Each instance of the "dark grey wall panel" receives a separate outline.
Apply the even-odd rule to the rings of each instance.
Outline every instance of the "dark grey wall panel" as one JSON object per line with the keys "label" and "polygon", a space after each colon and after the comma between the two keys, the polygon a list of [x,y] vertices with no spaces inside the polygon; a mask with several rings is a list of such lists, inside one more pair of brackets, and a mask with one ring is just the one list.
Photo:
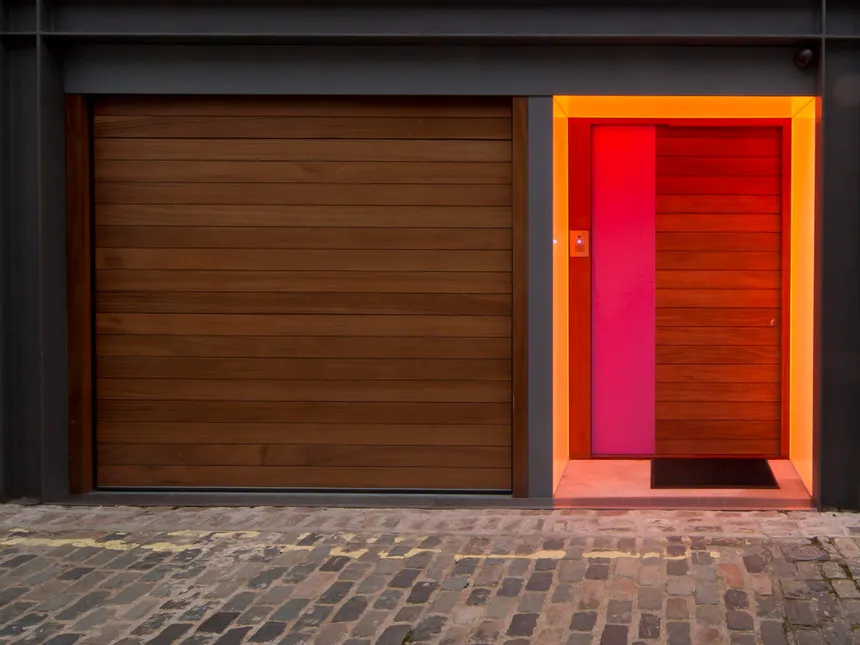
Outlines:
{"label": "dark grey wall panel", "polygon": [[821,501],[824,505],[860,509],[860,478],[857,473],[860,460],[860,181],[860,45],[851,43],[827,43],[823,89],[823,179],[819,286],[821,307],[820,312],[819,418],[821,426],[820,459]]}
{"label": "dark grey wall panel", "polygon": [[66,314],[64,138],[64,101],[59,61],[33,39],[14,38],[12,46],[5,51],[4,147],[9,162],[4,165],[4,190],[2,202],[2,303],[4,329],[2,353],[3,435],[5,486],[2,495],[57,499],[68,493],[67,387],[66,376]]}
{"label": "dark grey wall panel", "polygon": [[[812,411],[813,419],[812,427],[813,437],[812,445],[813,471],[812,494],[814,503],[820,506],[822,490],[821,484],[822,466],[822,415],[821,411],[822,379],[821,361],[822,351],[822,335],[821,331],[824,302],[822,297],[823,251],[823,212],[822,208],[824,179],[823,145],[824,141],[822,120],[819,115],[816,131],[815,148],[817,152],[815,170],[815,237],[816,241],[814,266],[813,345],[812,385],[813,389]],[[825,59],[825,53],[822,49],[818,65],[818,96],[823,98]]]}
{"label": "dark grey wall panel", "polygon": [[570,35],[601,36],[632,35],[655,37],[661,36],[742,35],[789,35],[818,33],[817,0],[796,0],[745,2],[738,0],[690,0],[684,3],[612,1],[577,3],[539,2],[434,2],[430,1],[386,3],[278,2],[256,0],[234,4],[180,0],[169,3],[145,1],[76,0],[72,2],[53,2],[48,24],[52,31],[73,33],[265,34],[330,37],[459,37],[464,35],[482,37],[562,37]]}
{"label": "dark grey wall panel", "polygon": [[37,101],[37,49],[34,37],[28,45],[18,44],[8,51],[8,82],[9,145],[12,155],[8,170],[8,205],[2,220],[7,224],[8,241],[6,247],[10,269],[7,275],[8,315],[4,320],[7,359],[5,363],[6,377],[9,381],[5,426],[12,454],[6,465],[10,470],[12,485],[8,494],[15,496],[38,496],[40,492],[41,450],[41,407],[40,382],[41,360],[40,309],[36,293],[41,260],[40,243],[38,172]]}
{"label": "dark grey wall panel", "polygon": [[38,73],[39,85],[38,133],[40,160],[39,167],[39,221],[38,242],[41,259],[35,291],[31,293],[31,299],[38,299],[40,355],[28,358],[40,362],[38,381],[28,384],[39,389],[41,424],[41,493],[47,499],[57,499],[67,495],[69,490],[68,449],[68,403],[66,262],[65,165],[65,106],[60,62],[54,53],[42,43],[40,48]]}
{"label": "dark grey wall panel", "polygon": [[793,63],[793,47],[639,47],[627,46],[597,47],[493,46],[475,47],[389,46],[367,47],[117,45],[70,45],[65,65],[65,89],[71,93],[302,94],[484,94],[488,95],[621,94],[813,95],[816,89],[815,70],[799,70]]}
{"label": "dark grey wall panel", "polygon": [[10,382],[8,378],[6,325],[2,323],[7,320],[9,311],[6,299],[6,288],[8,281],[8,228],[11,205],[9,190],[10,171],[12,159],[12,149],[10,143],[10,129],[9,108],[10,96],[8,43],[0,36],[0,500],[7,498],[10,490],[10,478],[9,463],[11,458],[8,410],[8,396],[6,390]]}
{"label": "dark grey wall panel", "polygon": [[552,97],[531,97],[528,103],[528,355],[529,495],[533,498],[550,498],[553,494],[552,469],[553,447],[553,153]]}
{"label": "dark grey wall panel", "polygon": [[860,36],[860,3],[856,0],[827,0],[827,24],[829,33],[836,35],[841,35]]}
{"label": "dark grey wall panel", "polygon": [[37,5],[35,0],[0,0],[0,32],[7,31],[13,33],[29,32],[34,33],[37,27]]}
{"label": "dark grey wall panel", "polygon": [[559,47],[452,47],[410,46],[348,47],[256,46],[82,45],[69,48],[64,68],[67,93],[302,94],[482,94],[534,96],[557,94],[685,94],[812,95],[816,91],[815,71],[801,71],[793,64],[793,47]]}

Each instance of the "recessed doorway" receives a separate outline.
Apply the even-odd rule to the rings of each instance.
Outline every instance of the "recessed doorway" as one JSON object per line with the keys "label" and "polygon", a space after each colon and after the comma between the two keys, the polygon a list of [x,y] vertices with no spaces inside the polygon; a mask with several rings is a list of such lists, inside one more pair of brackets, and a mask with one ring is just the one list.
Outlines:
{"label": "recessed doorway", "polygon": [[[556,97],[555,104],[555,413],[556,501],[600,499],[678,505],[755,505],[797,508],[809,505],[812,491],[811,380],[803,368],[812,362],[812,273],[814,261],[814,138],[817,102],[811,97]],[[743,458],[742,467],[758,462],[773,472],[778,486],[765,494],[741,488],[687,491],[682,488],[657,491],[650,486],[651,458]]]}

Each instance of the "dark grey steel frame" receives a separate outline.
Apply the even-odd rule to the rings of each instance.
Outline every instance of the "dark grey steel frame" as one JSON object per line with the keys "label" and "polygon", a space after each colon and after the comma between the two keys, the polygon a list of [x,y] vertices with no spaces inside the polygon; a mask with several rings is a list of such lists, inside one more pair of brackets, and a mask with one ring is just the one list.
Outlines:
{"label": "dark grey steel frame", "polygon": [[[860,3],[856,0],[596,0],[580,3],[533,0],[365,0],[345,1],[231,0],[216,7],[201,0],[0,0],[0,312],[3,334],[0,349],[0,496],[61,500],[68,494],[68,432],[66,318],[64,94],[142,93],[217,94],[469,94],[529,96],[529,496],[533,502],[551,497],[551,242],[551,94],[628,94],[821,95],[823,111],[820,140],[816,326],[815,401],[817,503],[860,510],[860,113]],[[792,58],[800,46],[811,46],[819,56],[811,69],[797,69]],[[476,496],[460,503],[482,505],[490,501]]]}

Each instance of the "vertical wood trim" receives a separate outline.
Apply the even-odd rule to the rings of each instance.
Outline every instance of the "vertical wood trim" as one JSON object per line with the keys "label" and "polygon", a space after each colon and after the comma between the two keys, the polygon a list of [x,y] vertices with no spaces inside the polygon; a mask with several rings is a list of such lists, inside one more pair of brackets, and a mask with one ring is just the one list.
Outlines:
{"label": "vertical wood trim", "polygon": [[791,208],[792,168],[792,123],[790,119],[783,122],[782,132],[781,231],[781,314],[780,318],[781,334],[780,358],[781,364],[781,427],[780,456],[787,459],[790,454],[790,395],[791,388],[790,373],[790,363],[791,347],[790,343],[791,319],[791,231],[792,215]]}
{"label": "vertical wood trim", "polygon": [[66,98],[66,194],[68,335],[69,409],[70,489],[73,494],[87,493],[94,487],[93,439],[92,307],[91,252],[91,112],[86,96],[69,94]]}
{"label": "vertical wood trim", "polygon": [[527,351],[528,335],[528,285],[527,256],[528,242],[527,235],[528,223],[528,98],[516,96],[513,100],[512,138],[512,169],[513,175],[512,198],[513,231],[512,324],[512,407],[512,492],[514,497],[529,497],[528,477],[529,443],[528,429],[528,355]]}
{"label": "vertical wood trim", "polygon": [[[592,257],[586,258],[571,258],[569,262],[569,334],[569,373],[570,459],[587,459],[591,457],[591,364],[591,305]],[[591,122],[584,119],[570,119],[569,124],[569,230],[591,230]]]}

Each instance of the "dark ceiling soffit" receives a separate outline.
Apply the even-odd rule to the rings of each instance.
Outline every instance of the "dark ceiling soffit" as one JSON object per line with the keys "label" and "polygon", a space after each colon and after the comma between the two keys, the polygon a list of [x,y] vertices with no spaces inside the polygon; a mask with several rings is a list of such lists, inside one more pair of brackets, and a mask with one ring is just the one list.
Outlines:
{"label": "dark ceiling soffit", "polygon": [[216,3],[193,0],[1,0],[0,31],[52,35],[58,38],[272,38],[286,42],[337,41],[409,42],[424,41],[552,43],[557,42],[669,42],[678,39],[753,42],[789,42],[822,35],[822,0],[612,0],[571,3],[534,0],[456,0],[323,2],[260,0],[227,0]]}

